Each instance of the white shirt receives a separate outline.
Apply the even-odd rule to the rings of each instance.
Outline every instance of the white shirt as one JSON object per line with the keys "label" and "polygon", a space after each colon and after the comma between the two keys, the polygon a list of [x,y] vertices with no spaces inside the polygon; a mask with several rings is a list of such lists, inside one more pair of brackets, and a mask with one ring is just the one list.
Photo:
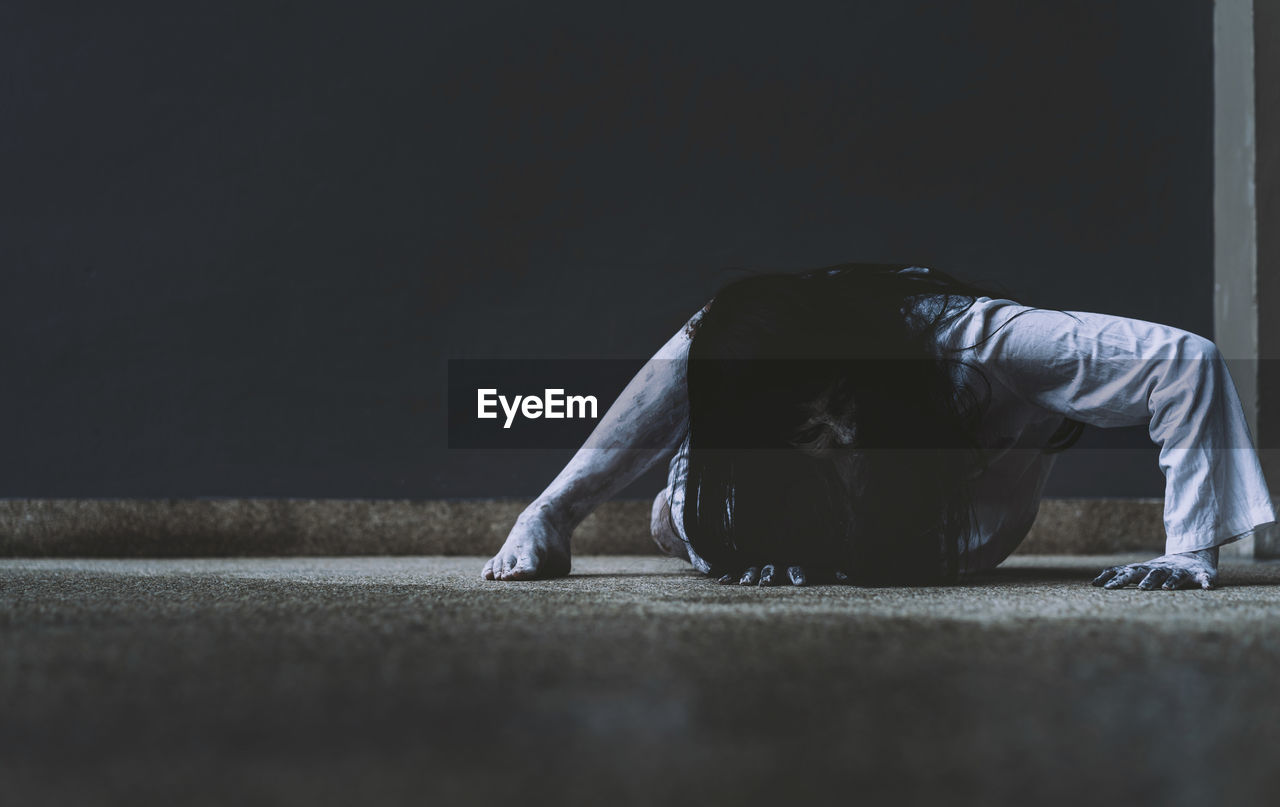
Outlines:
{"label": "white shirt", "polygon": [[[1009,300],[979,297],[970,308],[937,331],[938,350],[975,347],[948,355],[977,365],[991,382],[990,404],[978,429],[978,443],[986,450],[990,465],[973,483],[974,524],[969,539],[969,571],[993,568],[1015,550],[1034,522],[1044,486],[1057,455],[1041,451],[1066,416],[1097,428],[1144,425],[1160,448],[1159,465],[1166,478],[1164,521],[1167,553],[1181,553],[1228,544],[1276,518],[1236,390],[1223,357],[1212,341],[1183,330],[1140,320],[1093,313],[1032,309]],[[683,539],[684,482],[688,437],[670,464],[668,493],[674,524]],[[943,298],[922,298],[918,312],[933,315]],[[973,373],[955,376],[973,384]]]}

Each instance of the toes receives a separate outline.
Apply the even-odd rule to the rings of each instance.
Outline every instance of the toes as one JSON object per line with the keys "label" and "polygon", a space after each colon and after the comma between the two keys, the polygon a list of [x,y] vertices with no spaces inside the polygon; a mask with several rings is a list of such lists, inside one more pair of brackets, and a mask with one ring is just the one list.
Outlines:
{"label": "toes", "polygon": [[1142,590],[1151,590],[1162,584],[1169,576],[1169,571],[1161,568],[1154,568],[1141,581],[1137,587]]}
{"label": "toes", "polygon": [[767,564],[761,570],[759,582],[759,586],[771,586],[775,584],[776,567],[772,564]]}
{"label": "toes", "polygon": [[482,572],[482,579],[494,580],[493,563],[492,557],[484,566]]}
{"label": "toes", "polygon": [[515,565],[515,557],[511,555],[506,555],[495,558],[494,569],[495,579],[506,579]]}
{"label": "toes", "polygon": [[1214,588],[1214,581],[1207,572],[1200,572],[1195,574],[1194,579],[1201,589],[1208,590]]}
{"label": "toes", "polygon": [[533,558],[526,556],[518,559],[517,563],[507,572],[506,579],[519,580],[530,579],[536,576],[537,564]]}
{"label": "toes", "polygon": [[1105,569],[1092,581],[1092,585],[1097,586],[1101,586],[1116,576],[1123,567],[1111,567],[1106,569]]}
{"label": "toes", "polygon": [[724,573],[718,580],[718,584],[727,584],[735,582],[737,576],[732,573]]}
{"label": "toes", "polygon": [[787,575],[793,585],[802,586],[806,584],[806,578],[802,567],[798,566],[792,566],[787,568]]}
{"label": "toes", "polygon": [[739,585],[755,585],[759,581],[760,575],[760,571],[759,567],[752,566],[747,569],[739,580]]}

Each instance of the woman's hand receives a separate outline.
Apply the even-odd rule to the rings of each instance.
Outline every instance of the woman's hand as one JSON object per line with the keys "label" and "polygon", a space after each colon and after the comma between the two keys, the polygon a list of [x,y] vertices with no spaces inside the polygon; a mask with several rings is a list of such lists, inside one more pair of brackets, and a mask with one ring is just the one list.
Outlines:
{"label": "woman's hand", "polygon": [[1136,581],[1139,589],[1150,590],[1158,588],[1169,590],[1192,588],[1211,589],[1216,585],[1218,573],[1218,547],[1209,549],[1161,556],[1149,561],[1112,567],[1105,570],[1092,581],[1092,585],[1112,589],[1122,588]]}
{"label": "woman's hand", "polygon": [[527,580],[566,576],[571,570],[571,556],[568,532],[558,526],[536,502],[523,512],[516,522],[499,552],[485,564],[481,575],[488,580]]}
{"label": "woman's hand", "polygon": [[[718,582],[722,584],[729,584],[769,586],[784,584],[788,582],[792,585],[804,587],[810,580],[803,567],[795,565],[785,567],[773,564],[767,564],[761,567],[751,566],[739,575],[730,573],[720,576]],[[847,577],[842,571],[834,571],[834,582],[843,583],[847,581]]]}

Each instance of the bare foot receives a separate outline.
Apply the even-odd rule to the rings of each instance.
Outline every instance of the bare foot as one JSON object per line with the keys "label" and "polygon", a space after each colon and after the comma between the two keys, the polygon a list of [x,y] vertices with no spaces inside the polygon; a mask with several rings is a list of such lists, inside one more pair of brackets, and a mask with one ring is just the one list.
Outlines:
{"label": "bare foot", "polygon": [[498,553],[485,564],[481,575],[488,580],[527,580],[566,576],[571,571],[571,556],[568,532],[556,526],[543,510],[532,504],[518,519]]}

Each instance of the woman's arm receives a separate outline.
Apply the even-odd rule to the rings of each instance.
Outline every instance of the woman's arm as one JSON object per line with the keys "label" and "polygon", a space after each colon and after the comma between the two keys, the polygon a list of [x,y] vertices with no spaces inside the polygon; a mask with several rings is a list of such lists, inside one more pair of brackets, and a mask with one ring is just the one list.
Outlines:
{"label": "woman's arm", "polygon": [[1275,518],[1268,491],[1244,417],[1242,406],[1223,357],[1212,341],[1180,329],[1134,319],[1083,312],[1057,312],[994,304],[977,317],[969,336],[991,336],[976,348],[980,365],[989,376],[1025,400],[1043,408],[1100,427],[1143,425],[1160,448],[1159,462],[1166,479],[1165,510],[1166,554],[1152,561],[1106,570],[1094,583],[1114,589],[1140,580],[1140,588],[1212,587],[1216,583],[1218,547]]}
{"label": "woman's arm", "polygon": [[688,403],[685,376],[691,328],[700,316],[699,312],[656,353],[626,387],[576,454],[540,496],[520,515],[499,552],[485,564],[482,574],[485,579],[522,580],[568,575],[571,567],[570,537],[575,527],[602,503],[674,452],[688,426]]}

